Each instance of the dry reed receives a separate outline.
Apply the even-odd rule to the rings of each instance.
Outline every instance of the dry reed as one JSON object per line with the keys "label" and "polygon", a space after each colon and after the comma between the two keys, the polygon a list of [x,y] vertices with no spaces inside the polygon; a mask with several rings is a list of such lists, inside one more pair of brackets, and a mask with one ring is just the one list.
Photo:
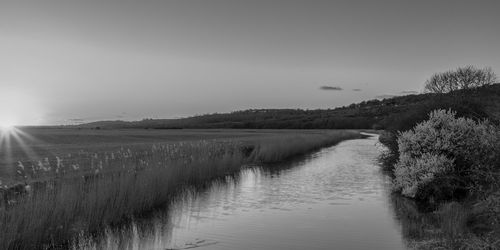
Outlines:
{"label": "dry reed", "polygon": [[183,142],[172,144],[155,144],[148,150],[136,152],[128,149],[122,149],[117,152],[103,152],[99,154],[81,152],[77,155],[22,163],[24,178],[37,178],[43,180],[43,185],[34,185],[32,194],[20,197],[15,204],[0,209],[0,249],[28,249],[61,248],[67,247],[75,235],[100,233],[106,226],[119,224],[143,213],[164,205],[183,187],[204,182],[235,173],[247,164],[254,164],[276,162],[323,147],[335,144],[343,140],[362,137],[357,131],[324,131],[316,133],[272,136],[245,141],[238,140]]}

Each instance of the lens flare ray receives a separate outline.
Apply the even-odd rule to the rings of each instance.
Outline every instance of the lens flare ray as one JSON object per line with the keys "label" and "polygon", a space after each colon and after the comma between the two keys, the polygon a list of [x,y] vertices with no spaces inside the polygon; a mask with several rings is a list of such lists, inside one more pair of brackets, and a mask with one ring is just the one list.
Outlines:
{"label": "lens flare ray", "polygon": [[[22,165],[21,161],[24,159],[38,159],[39,157],[37,153],[28,145],[34,142],[40,143],[37,139],[25,132],[13,126],[6,127],[2,126],[0,129],[0,179],[4,185],[12,184],[20,179],[25,179],[29,178],[27,174],[15,172],[18,165]],[[15,154],[16,159],[13,158]],[[11,178],[16,176],[17,178]]]}

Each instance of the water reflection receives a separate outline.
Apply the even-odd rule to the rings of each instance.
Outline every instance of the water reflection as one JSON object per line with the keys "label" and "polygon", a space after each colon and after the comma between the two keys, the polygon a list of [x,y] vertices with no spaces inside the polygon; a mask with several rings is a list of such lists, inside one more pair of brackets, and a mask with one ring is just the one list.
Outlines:
{"label": "water reflection", "polygon": [[[497,249],[497,242],[488,242],[488,237],[477,241],[478,239],[475,234],[481,232],[472,232],[474,228],[482,230],[486,224],[480,224],[486,221],[476,220],[471,220],[471,209],[458,202],[446,202],[430,209],[423,204],[419,204],[413,200],[401,196],[397,194],[392,194],[390,198],[395,217],[401,225],[401,231],[407,247],[413,249]],[[480,227],[475,227],[478,222]]]}
{"label": "water reflection", "polygon": [[376,136],[368,139],[346,141],[306,157],[279,165],[250,168],[243,171],[237,176],[215,182],[207,187],[185,191],[169,208],[154,214],[152,218],[138,219],[129,225],[113,230],[109,229],[102,237],[90,239],[81,239],[75,243],[75,249],[187,249],[191,248],[204,249],[403,249],[404,245],[399,227],[396,221],[391,210],[400,206],[390,206],[391,199],[387,191],[390,180],[381,174],[376,162],[379,151],[376,146]]}

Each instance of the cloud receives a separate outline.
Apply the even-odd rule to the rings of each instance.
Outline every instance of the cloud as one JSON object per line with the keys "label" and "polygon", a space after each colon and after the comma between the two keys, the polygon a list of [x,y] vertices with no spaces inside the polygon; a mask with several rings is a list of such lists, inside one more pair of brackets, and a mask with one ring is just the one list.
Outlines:
{"label": "cloud", "polygon": [[355,91],[361,91],[361,89],[357,88],[351,90]]}
{"label": "cloud", "polygon": [[374,98],[381,99],[392,98],[397,96],[399,95],[386,94],[382,94],[384,95],[379,95]]}
{"label": "cloud", "polygon": [[64,123],[78,124],[82,124],[86,122],[86,119],[80,118],[69,118],[71,119],[67,119]]}
{"label": "cloud", "polygon": [[417,94],[420,92],[416,91],[401,91],[400,94],[405,94],[409,95],[413,94]]}
{"label": "cloud", "polygon": [[383,99],[396,97],[400,96],[407,95],[419,94],[419,92],[415,91],[402,91],[396,94],[384,94],[376,96],[374,97],[378,99]]}
{"label": "cloud", "polygon": [[322,90],[326,90],[339,91],[344,90],[340,87],[336,86],[321,86],[320,89]]}

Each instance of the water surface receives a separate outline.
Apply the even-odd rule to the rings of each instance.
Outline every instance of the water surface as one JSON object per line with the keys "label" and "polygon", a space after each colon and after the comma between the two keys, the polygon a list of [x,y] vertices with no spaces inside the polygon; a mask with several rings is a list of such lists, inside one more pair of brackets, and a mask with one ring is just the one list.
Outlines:
{"label": "water surface", "polygon": [[390,180],[382,174],[376,160],[380,150],[375,136],[370,138],[345,141],[335,146],[327,148],[306,157],[278,165],[258,168],[250,168],[243,170],[237,178],[230,178],[222,182],[215,182],[207,188],[194,192],[187,192],[166,211],[146,221],[142,220],[124,229],[108,231],[105,238],[93,246],[99,249],[230,249],[405,249],[398,222],[394,218],[388,191]]}

